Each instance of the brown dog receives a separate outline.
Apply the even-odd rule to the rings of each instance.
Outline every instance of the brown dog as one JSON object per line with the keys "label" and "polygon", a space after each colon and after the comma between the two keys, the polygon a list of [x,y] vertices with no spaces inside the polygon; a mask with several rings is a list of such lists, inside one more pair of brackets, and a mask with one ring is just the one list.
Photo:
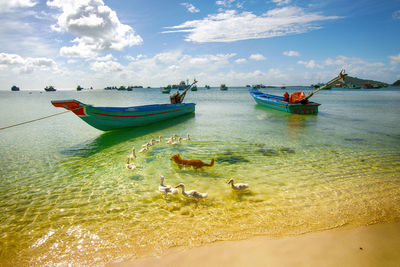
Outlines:
{"label": "brown dog", "polygon": [[176,163],[177,163],[180,168],[182,167],[189,166],[193,167],[194,169],[198,169],[204,167],[204,166],[208,166],[210,167],[214,165],[214,158],[211,159],[211,163],[209,164],[203,162],[203,161],[196,159],[188,160],[186,159],[182,159],[179,154],[178,152],[169,159],[172,160]]}

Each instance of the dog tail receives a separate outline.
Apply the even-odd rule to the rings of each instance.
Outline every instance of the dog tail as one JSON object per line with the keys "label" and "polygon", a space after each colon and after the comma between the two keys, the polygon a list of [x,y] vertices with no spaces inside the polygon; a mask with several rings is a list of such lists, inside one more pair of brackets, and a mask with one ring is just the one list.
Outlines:
{"label": "dog tail", "polygon": [[206,166],[210,166],[210,167],[214,165],[215,161],[214,157],[213,159],[212,157],[210,164],[205,164]]}

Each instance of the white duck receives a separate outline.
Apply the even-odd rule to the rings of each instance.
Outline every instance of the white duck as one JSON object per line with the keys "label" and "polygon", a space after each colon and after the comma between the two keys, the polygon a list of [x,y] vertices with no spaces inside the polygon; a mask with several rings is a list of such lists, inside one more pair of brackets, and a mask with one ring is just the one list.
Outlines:
{"label": "white duck", "polygon": [[240,183],[234,184],[234,180],[231,178],[227,183],[227,184],[231,184],[231,188],[234,190],[243,190],[249,187],[249,185],[244,183]]}
{"label": "white duck", "polygon": [[174,137],[173,136],[171,137],[166,139],[166,143],[169,144],[170,144],[174,141]]}
{"label": "white duck", "polygon": [[145,147],[144,145],[140,151],[138,152],[143,153],[144,153],[148,151],[150,146],[148,143],[146,145],[145,143]]}
{"label": "white duck", "polygon": [[186,141],[190,141],[191,140],[189,134],[187,134],[187,137],[182,140]]}
{"label": "white duck", "polygon": [[128,156],[130,160],[135,160],[136,159],[135,148],[133,147],[132,149],[132,153]]}
{"label": "white duck", "polygon": [[156,138],[156,143],[160,143],[162,140],[162,136],[159,136],[157,140]]}
{"label": "white duck", "polygon": [[137,168],[137,166],[135,164],[131,163],[130,162],[130,155],[129,157],[128,155],[127,160],[125,167],[126,165],[126,169],[133,170]]}
{"label": "white duck", "polygon": [[177,145],[181,143],[182,139],[181,136],[178,140],[179,141],[175,141],[170,144],[174,145]]}
{"label": "white duck", "polygon": [[191,190],[186,192],[185,189],[185,185],[182,183],[178,184],[180,185],[175,186],[175,188],[181,187],[182,189],[182,195],[183,195],[189,198],[206,198],[208,195],[208,193],[201,193],[195,190]]}
{"label": "white duck", "polygon": [[161,175],[160,177],[161,183],[160,181],[159,191],[168,195],[175,194],[179,193],[178,192],[178,189],[174,188],[173,188],[169,185],[164,185],[164,176]]}

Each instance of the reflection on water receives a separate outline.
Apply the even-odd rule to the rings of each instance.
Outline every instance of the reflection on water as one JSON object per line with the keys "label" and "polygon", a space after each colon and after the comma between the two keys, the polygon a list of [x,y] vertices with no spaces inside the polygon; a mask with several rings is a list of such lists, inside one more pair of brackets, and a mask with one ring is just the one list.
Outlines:
{"label": "reflection on water", "polygon": [[[220,240],[237,240],[261,234],[276,237],[334,228],[346,225],[361,225],[400,220],[400,143],[394,139],[399,136],[400,93],[381,91],[390,98],[372,96],[385,104],[370,112],[371,105],[349,105],[359,103],[360,95],[367,99],[372,97],[360,90],[356,96],[346,96],[347,104],[341,104],[344,92],[322,92],[316,96],[321,104],[320,114],[313,116],[294,115],[257,106],[245,89],[234,88],[224,92],[217,90],[201,90],[188,94],[188,101],[196,103],[196,116],[186,116],[148,126],[114,132],[102,133],[92,128],[72,114],[34,124],[29,126],[0,133],[0,213],[0,266],[59,265],[92,266],[146,256],[159,255],[169,248],[179,246],[196,246]],[[85,102],[103,101],[105,106],[117,103],[136,105],[163,102],[164,95],[157,90],[140,89],[132,92],[92,92],[85,94]],[[125,168],[126,158],[134,146],[138,150],[151,139],[160,136],[168,137],[175,133],[184,138],[188,132],[193,140],[176,145],[169,145],[164,142],[153,145],[147,153],[137,153],[136,170],[132,171]],[[183,182],[189,190],[209,193],[207,199],[193,200],[181,196],[166,196],[158,192],[160,174],[164,176],[167,184],[174,186]],[[196,170],[189,168],[179,169],[169,158],[179,152],[184,159],[199,159],[208,163],[213,156],[216,162],[213,167]],[[43,113],[44,102],[50,104],[47,94],[19,94],[15,103],[31,102],[29,112]],[[227,183],[229,178],[251,185],[247,192],[233,192]],[[2,113],[7,114],[11,95],[7,98],[0,98]],[[76,98],[76,92],[61,92],[60,99]],[[17,120],[8,116],[9,121]]]}
{"label": "reflection on water", "polygon": [[173,119],[167,120],[144,126],[129,128],[113,131],[106,132],[102,134],[94,139],[62,151],[63,154],[84,157],[86,157],[99,152],[105,149],[128,140],[133,139],[153,133],[171,127],[175,126],[186,121],[191,118],[192,118],[196,115],[193,113],[177,117]]}

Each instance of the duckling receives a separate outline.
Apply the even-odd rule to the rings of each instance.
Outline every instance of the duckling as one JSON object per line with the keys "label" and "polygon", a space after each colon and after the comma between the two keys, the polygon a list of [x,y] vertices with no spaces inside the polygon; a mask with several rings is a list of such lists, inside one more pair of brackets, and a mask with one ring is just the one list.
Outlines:
{"label": "duckling", "polygon": [[181,137],[178,139],[179,140],[171,143],[173,145],[177,145],[181,143],[182,139]]}
{"label": "duckling", "polygon": [[175,188],[181,187],[182,189],[182,195],[183,195],[189,198],[206,198],[208,195],[208,193],[201,193],[197,191],[193,190],[187,191],[186,193],[185,189],[185,185],[182,183],[178,184],[180,185],[175,186]]}
{"label": "duckling", "polygon": [[169,144],[170,144],[174,141],[174,137],[172,135],[171,137],[166,139],[166,143]]}
{"label": "duckling", "polygon": [[149,143],[151,145],[155,145],[157,143],[155,139],[151,139]]}
{"label": "duckling", "polygon": [[135,148],[133,147],[132,149],[132,153],[128,156],[130,160],[135,160],[136,159]]}
{"label": "duckling", "polygon": [[157,140],[156,138],[156,143],[160,143],[162,140],[162,136],[159,136]]}
{"label": "duckling", "polygon": [[182,140],[186,141],[190,141],[191,140],[189,134],[187,134],[187,137]]}
{"label": "duckling", "polygon": [[173,188],[169,185],[164,185],[164,176],[161,175],[160,177],[161,183],[160,181],[159,191],[168,195],[175,194],[179,193],[178,192],[178,189],[174,188]]}
{"label": "duckling", "polygon": [[127,160],[125,167],[126,165],[126,169],[133,170],[137,168],[137,166],[135,164],[131,163],[130,162],[130,155],[129,157],[128,155]]}
{"label": "duckling", "polygon": [[231,184],[231,188],[234,190],[243,190],[249,187],[249,185],[244,183],[237,183],[235,186],[234,181],[232,178],[227,182],[227,184]]}
{"label": "duckling", "polygon": [[145,147],[141,147],[143,148],[138,152],[142,153],[146,153],[149,149],[150,145],[148,144],[147,143]]}

